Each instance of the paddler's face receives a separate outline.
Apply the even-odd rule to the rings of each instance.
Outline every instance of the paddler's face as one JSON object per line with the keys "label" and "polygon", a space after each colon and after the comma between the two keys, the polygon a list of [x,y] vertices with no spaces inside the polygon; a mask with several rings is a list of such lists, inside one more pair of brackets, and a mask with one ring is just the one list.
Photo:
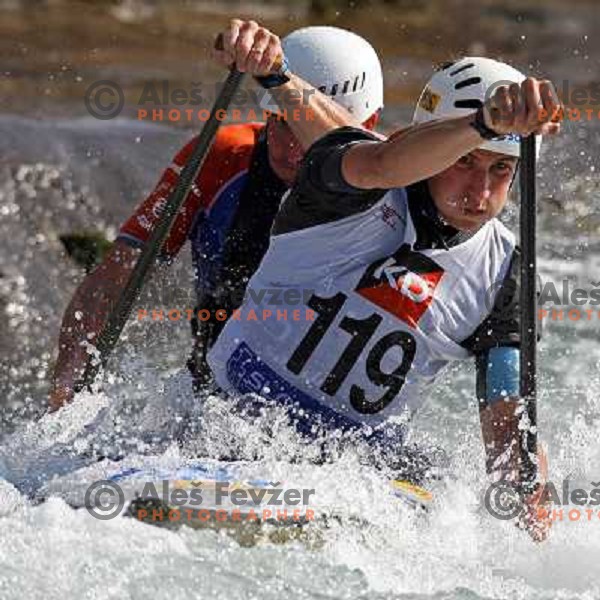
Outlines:
{"label": "paddler's face", "polygon": [[267,122],[267,137],[269,160],[271,167],[278,177],[287,184],[291,186],[295,179],[299,165],[302,159],[304,152],[300,143],[284,120],[270,116]]}
{"label": "paddler's face", "polygon": [[498,215],[505,205],[518,160],[514,157],[484,150],[475,150],[461,158],[449,168],[428,179],[429,190],[439,214],[446,222],[461,231],[476,231],[486,222]]}

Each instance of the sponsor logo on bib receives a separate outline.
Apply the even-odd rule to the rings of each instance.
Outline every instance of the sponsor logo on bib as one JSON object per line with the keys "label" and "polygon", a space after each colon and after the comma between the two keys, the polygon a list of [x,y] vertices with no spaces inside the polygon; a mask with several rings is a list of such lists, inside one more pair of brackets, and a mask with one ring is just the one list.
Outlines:
{"label": "sponsor logo on bib", "polygon": [[394,255],[379,260],[368,267],[355,290],[361,296],[402,320],[412,328],[416,328],[420,319],[432,302],[436,288],[444,274],[443,268],[430,258],[417,252],[412,251],[408,245],[403,245]]}

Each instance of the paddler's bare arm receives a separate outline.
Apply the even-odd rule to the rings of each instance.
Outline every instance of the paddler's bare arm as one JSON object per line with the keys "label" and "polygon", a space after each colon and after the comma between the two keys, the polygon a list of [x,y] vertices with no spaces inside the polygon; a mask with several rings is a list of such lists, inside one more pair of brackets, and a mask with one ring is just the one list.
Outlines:
{"label": "paddler's bare arm", "polygon": [[[355,187],[363,189],[387,189],[406,186],[428,178],[451,166],[460,158],[480,146],[482,141],[480,134],[470,125],[474,118],[474,113],[465,117],[435,121],[411,126],[379,142],[367,142],[355,145],[343,156],[342,169],[345,181]],[[485,124],[500,135],[508,134],[527,135],[537,133],[544,135],[559,133],[560,124],[552,120],[561,107],[550,81],[528,78],[520,85],[522,102],[517,106],[507,101],[506,89],[500,86],[486,104],[484,111]],[[325,134],[342,126],[360,126],[346,110],[293,74],[290,81],[277,87],[277,100],[281,109],[300,109],[300,118],[288,119],[288,124],[305,149]],[[278,58],[282,53],[281,43],[276,35],[252,21],[232,20],[223,34],[224,51],[215,52],[216,59],[225,64],[235,63],[238,69],[256,76],[266,75],[276,70]]]}
{"label": "paddler's bare arm", "polygon": [[[362,127],[347,110],[317,90],[309,83],[291,73],[289,81],[273,89],[271,94],[280,109],[285,110],[288,117],[286,122],[304,149],[308,149],[315,141],[330,131],[346,126]],[[222,40],[223,50],[215,50],[214,55],[217,61],[226,66],[235,63],[237,69],[253,76],[264,76],[278,69],[283,51],[279,37],[254,21],[244,21],[234,18],[220,35]]]}
{"label": "paddler's bare arm", "polygon": [[[486,458],[486,470],[493,481],[503,481],[514,483],[516,487],[521,483],[523,454],[521,448],[523,432],[519,426],[523,413],[523,406],[518,398],[499,398],[494,401],[480,404],[480,420]],[[547,461],[546,454],[538,443],[537,463],[539,486],[535,492],[522,494],[523,511],[515,518],[515,525],[526,530],[534,541],[540,542],[546,539],[550,531],[551,521],[549,517],[550,507],[545,497],[543,484],[547,481]]]}
{"label": "paddler's bare arm", "polygon": [[480,405],[480,418],[482,434],[486,457],[486,470],[493,480],[505,479],[511,481],[518,481],[520,470],[520,462],[521,458],[520,445],[521,433],[518,427],[522,409],[517,399],[499,399],[494,402]]}
{"label": "paddler's bare arm", "polygon": [[88,351],[89,344],[94,345],[110,311],[117,301],[132,271],[140,251],[129,246],[123,242],[117,241],[99,266],[94,269],[80,284],[66,310],[62,321],[59,339],[59,352],[54,371],[49,403],[52,410],[56,410],[72,399],[74,392],[74,384],[83,372],[89,356]]}
{"label": "paddler's bare arm", "polygon": [[[480,135],[470,124],[474,119],[475,113],[464,117],[436,121],[415,125],[393,135],[387,141],[356,144],[344,156],[342,164],[344,179],[352,186],[364,189],[387,189],[406,186],[428,178],[448,168],[460,158],[479,147],[483,141]],[[526,136],[532,133],[545,135],[559,133],[560,123],[552,121],[561,107],[551,82],[527,78],[520,86],[519,96],[524,99],[520,104],[511,104],[506,99],[506,88],[501,85],[483,107],[483,115],[486,126],[500,135],[513,134]],[[546,112],[540,111],[541,106]]]}

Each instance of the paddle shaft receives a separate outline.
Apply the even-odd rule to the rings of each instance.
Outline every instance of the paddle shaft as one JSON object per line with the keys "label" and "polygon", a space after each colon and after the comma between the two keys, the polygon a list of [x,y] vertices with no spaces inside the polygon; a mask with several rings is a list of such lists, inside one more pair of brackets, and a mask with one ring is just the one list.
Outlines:
{"label": "paddle shaft", "polygon": [[193,151],[181,172],[179,179],[165,206],[160,218],[136,263],[124,289],[110,314],[96,342],[96,352],[94,357],[89,356],[84,372],[74,386],[74,391],[78,392],[92,384],[102,366],[104,367],[117,342],[151,269],[184,202],[201,168],[221,121],[216,115],[227,109],[244,75],[234,68],[230,72],[213,106],[209,117],[199,135]]}
{"label": "paddle shaft", "polygon": [[520,243],[522,255],[520,271],[521,283],[519,304],[520,308],[520,327],[521,341],[520,364],[520,395],[525,403],[530,427],[524,431],[526,452],[523,465],[523,481],[532,483],[536,475],[536,466],[533,458],[537,452],[537,420],[536,375],[537,321],[536,251],[536,169],[535,136],[531,135],[521,139],[520,192]]}

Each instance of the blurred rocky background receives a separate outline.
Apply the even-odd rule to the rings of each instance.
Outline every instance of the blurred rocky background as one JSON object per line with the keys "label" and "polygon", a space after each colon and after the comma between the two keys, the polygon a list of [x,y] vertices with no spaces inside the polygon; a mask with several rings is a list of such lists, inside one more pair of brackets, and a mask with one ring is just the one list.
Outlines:
{"label": "blurred rocky background", "polygon": [[67,106],[69,115],[84,114],[82,93],[93,80],[104,79],[115,80],[124,88],[130,113],[145,83],[168,78],[174,87],[189,85],[190,81],[214,82],[223,76],[206,58],[216,32],[233,16],[252,18],[274,29],[280,36],[303,25],[324,23],[352,29],[370,40],[384,59],[387,105],[412,101],[433,64],[464,53],[495,56],[557,79],[570,78],[574,83],[589,83],[598,79],[598,60],[600,45],[600,8],[596,0],[572,0],[568,3],[552,0],[306,0],[254,2],[202,0],[0,0],[0,110],[31,114],[64,115]]}

